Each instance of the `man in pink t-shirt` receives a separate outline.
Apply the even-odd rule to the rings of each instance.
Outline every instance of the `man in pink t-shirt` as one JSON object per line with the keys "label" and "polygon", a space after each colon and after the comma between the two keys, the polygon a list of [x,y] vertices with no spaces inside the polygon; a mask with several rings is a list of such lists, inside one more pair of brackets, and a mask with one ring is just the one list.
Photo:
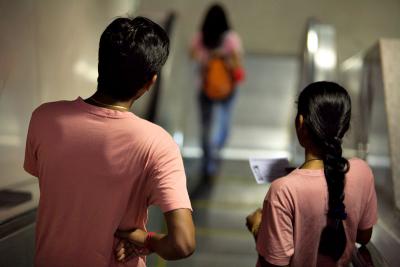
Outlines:
{"label": "man in pink t-shirt", "polygon": [[[41,196],[37,216],[35,266],[43,267],[80,266],[84,267],[135,266],[145,266],[145,255],[153,251],[168,260],[184,258],[193,253],[195,245],[191,203],[188,196],[185,173],[179,149],[168,133],[158,126],[136,116],[129,111],[134,101],[147,91],[155,81],[158,73],[168,57],[169,43],[167,35],[160,26],[143,17],[131,18],[118,18],[107,27],[100,39],[98,88],[93,96],[85,100],[78,98],[73,101],[62,101],[43,104],[33,112],[28,133],[24,167],[27,172],[39,178]],[[169,234],[146,233],[147,210],[150,205],[159,206],[164,213]]]}

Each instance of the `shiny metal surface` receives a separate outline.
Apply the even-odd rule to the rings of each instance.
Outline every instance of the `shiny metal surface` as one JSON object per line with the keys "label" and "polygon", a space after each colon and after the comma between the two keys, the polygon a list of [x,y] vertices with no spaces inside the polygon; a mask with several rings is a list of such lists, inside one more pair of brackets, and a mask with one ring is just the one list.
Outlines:
{"label": "shiny metal surface", "polygon": [[303,52],[302,69],[302,73],[300,85],[300,89],[303,88],[310,83],[315,81],[328,80],[332,81],[336,80],[337,57],[336,38],[336,31],[333,25],[319,22],[315,19],[310,19],[308,23],[306,31],[305,46]]}
{"label": "shiny metal surface", "polygon": [[398,151],[398,140],[400,140],[400,133],[398,125],[398,109],[394,108],[400,103],[400,94],[397,93],[400,83],[398,68],[398,61],[394,61],[400,58],[400,41],[390,40],[381,40],[367,51],[359,54],[344,62],[341,67],[342,81],[351,93],[354,109],[352,137],[346,141],[348,145],[352,142],[358,156],[366,159],[374,171],[376,189],[378,197],[378,205],[379,219],[372,240],[378,250],[388,262],[390,266],[394,266],[399,262],[400,258],[396,252],[400,250],[400,213],[398,201],[400,178],[398,171],[399,156]]}

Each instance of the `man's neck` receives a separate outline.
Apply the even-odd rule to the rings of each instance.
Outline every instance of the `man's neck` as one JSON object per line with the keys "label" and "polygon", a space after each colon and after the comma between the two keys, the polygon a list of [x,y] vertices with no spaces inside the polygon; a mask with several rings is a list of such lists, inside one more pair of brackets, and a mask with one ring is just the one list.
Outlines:
{"label": "man's neck", "polygon": [[134,101],[134,98],[124,101],[116,100],[107,95],[104,94],[98,91],[96,91],[96,93],[84,101],[90,104],[110,109],[122,111],[129,111]]}

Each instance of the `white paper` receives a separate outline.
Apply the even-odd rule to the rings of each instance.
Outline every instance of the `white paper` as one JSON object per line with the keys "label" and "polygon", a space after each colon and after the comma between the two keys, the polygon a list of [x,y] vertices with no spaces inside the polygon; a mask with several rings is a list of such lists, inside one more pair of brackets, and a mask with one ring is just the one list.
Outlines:
{"label": "white paper", "polygon": [[287,168],[289,168],[289,163],[287,158],[250,158],[249,161],[251,169],[255,179],[258,184],[271,183],[273,180],[287,175]]}

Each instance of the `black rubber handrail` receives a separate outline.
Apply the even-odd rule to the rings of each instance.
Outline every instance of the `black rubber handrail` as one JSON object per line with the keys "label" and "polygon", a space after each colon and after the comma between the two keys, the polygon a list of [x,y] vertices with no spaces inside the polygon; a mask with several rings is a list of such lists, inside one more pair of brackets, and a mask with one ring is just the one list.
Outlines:
{"label": "black rubber handrail", "polygon": [[[163,87],[161,76],[162,76],[162,71],[158,74],[158,78],[153,88],[151,97],[148,105],[147,110],[145,117],[148,120],[152,122],[156,122],[157,118],[157,113],[160,99],[161,91]],[[165,31],[170,38],[171,39],[172,30],[176,19],[176,14],[175,12],[171,12],[168,16],[163,26]]]}

